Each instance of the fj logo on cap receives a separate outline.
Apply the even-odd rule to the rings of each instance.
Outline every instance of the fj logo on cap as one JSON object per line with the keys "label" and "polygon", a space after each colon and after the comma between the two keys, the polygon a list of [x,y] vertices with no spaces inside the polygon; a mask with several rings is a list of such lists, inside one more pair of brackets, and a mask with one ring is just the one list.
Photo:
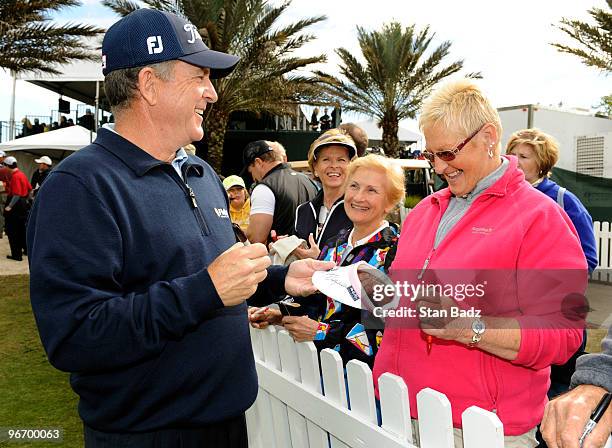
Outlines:
{"label": "fj logo on cap", "polygon": [[161,36],[157,35],[159,36],[149,36],[147,39],[148,54],[157,54],[163,52],[164,47],[162,41]]}
{"label": "fj logo on cap", "polygon": [[195,43],[196,39],[200,39],[201,41],[201,37],[198,32],[195,26],[191,24],[185,24],[184,26],[184,30],[189,33],[191,33],[191,38],[186,41],[191,44]]}

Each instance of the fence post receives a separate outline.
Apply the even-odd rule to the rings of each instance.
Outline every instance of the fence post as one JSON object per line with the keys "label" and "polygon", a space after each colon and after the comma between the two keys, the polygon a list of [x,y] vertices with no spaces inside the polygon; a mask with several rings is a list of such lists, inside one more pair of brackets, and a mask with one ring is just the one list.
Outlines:
{"label": "fence post", "polygon": [[[296,348],[296,344],[293,339],[285,329],[278,332],[278,342],[282,369],[283,373],[293,380],[301,383],[301,377],[297,352]],[[305,418],[292,408],[288,406],[287,409],[289,426],[290,430],[291,444],[291,448],[309,448],[308,432]]]}
{"label": "fence post", "polygon": [[412,443],[414,442],[412,430],[408,389],[401,377],[389,373],[385,373],[379,377],[378,382],[382,419],[382,427],[387,431],[395,434],[400,438]]}
{"label": "fence post", "polygon": [[417,395],[418,422],[420,442],[420,448],[454,448],[454,439],[452,421],[452,412],[450,403],[447,397],[441,393],[429,388],[424,388]]}
{"label": "fence post", "polygon": [[474,406],[471,406],[464,411],[462,415],[462,420],[464,448],[504,448],[504,440],[503,425],[496,414]]}
{"label": "fence post", "polygon": [[[325,396],[338,405],[344,408],[348,408],[346,389],[342,359],[336,351],[329,349],[325,349],[320,352],[321,362],[321,366]],[[331,439],[331,448],[348,448],[348,446],[336,438],[332,434]]]}

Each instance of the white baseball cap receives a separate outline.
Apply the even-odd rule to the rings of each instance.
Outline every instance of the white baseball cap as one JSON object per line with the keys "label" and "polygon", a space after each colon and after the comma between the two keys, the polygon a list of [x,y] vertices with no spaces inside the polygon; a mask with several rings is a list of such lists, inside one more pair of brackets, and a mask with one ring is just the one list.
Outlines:
{"label": "white baseball cap", "polygon": [[[318,271],[313,274],[312,279],[312,283],[320,292],[341,303],[354,308],[371,310],[373,304],[371,301],[372,289],[375,284],[385,285],[392,284],[391,280],[384,273],[362,260],[361,262],[347,266],[339,267],[334,268],[328,271]],[[395,308],[400,298],[396,296],[389,303],[385,303],[384,308]],[[361,278],[367,278],[367,284],[362,283]]]}
{"label": "white baseball cap", "polygon": [[52,166],[52,160],[47,156],[43,156],[38,159],[35,159],[36,164],[37,163],[41,163],[45,164],[49,166]]}
{"label": "white baseball cap", "polygon": [[4,151],[0,150],[0,157],[6,157],[6,153]]}
{"label": "white baseball cap", "polygon": [[17,161],[15,157],[11,156],[4,158],[4,165],[11,167],[17,164]]}

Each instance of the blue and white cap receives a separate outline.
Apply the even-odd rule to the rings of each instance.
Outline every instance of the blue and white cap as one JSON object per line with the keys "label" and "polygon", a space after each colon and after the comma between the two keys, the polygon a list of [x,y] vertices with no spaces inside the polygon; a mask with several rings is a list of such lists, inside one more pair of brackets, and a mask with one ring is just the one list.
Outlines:
{"label": "blue and white cap", "polygon": [[102,54],[103,74],[106,75],[114,70],[144,66],[171,60],[180,60],[196,66],[211,69],[211,78],[218,78],[228,75],[234,68],[239,61],[239,57],[221,52],[210,50],[204,43],[196,27],[188,21],[174,14],[153,9],[141,8],[129,14],[111,26],[104,36],[102,47]]}

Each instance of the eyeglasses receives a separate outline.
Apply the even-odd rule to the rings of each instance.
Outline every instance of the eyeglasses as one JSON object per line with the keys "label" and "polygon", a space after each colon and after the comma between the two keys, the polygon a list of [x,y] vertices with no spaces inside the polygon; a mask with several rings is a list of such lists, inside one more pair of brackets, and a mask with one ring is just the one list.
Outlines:
{"label": "eyeglasses", "polygon": [[459,143],[455,149],[438,151],[437,152],[425,151],[422,154],[429,162],[433,164],[436,157],[446,162],[452,161],[456,158],[456,154],[468,143],[483,129],[486,123],[481,126],[481,127],[460,143]]}

